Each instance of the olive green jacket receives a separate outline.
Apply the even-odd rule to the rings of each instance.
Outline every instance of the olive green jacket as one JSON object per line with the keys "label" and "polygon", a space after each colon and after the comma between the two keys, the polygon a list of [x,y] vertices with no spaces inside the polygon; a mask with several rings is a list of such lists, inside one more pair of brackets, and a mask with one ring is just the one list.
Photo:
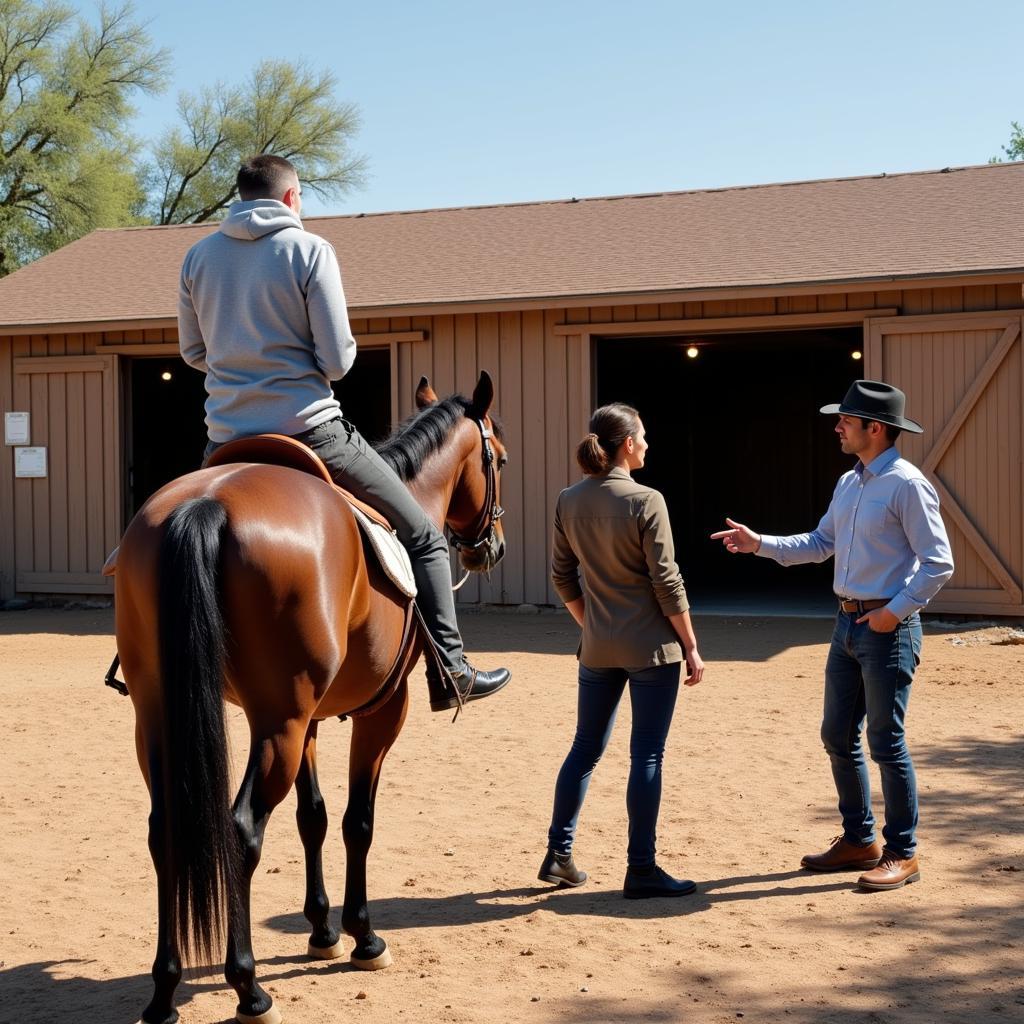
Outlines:
{"label": "olive green jacket", "polygon": [[689,609],[686,592],[675,558],[671,527],[664,498],[658,491],[635,482],[625,470],[614,468],[603,476],[587,477],[560,493],[556,506],[553,531],[551,579],[561,599],[567,603],[585,595],[585,618],[578,658],[589,667],[642,668],[684,660],[681,645],[668,617]]}

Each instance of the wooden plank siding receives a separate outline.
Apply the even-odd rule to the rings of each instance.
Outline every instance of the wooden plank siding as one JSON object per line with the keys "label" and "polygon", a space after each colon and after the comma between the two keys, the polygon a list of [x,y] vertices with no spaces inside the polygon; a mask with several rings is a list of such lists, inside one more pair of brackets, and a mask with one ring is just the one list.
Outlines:
{"label": "wooden plank siding", "polygon": [[870,323],[866,370],[915,395],[915,414],[925,428],[924,435],[902,435],[900,451],[930,477],[938,490],[953,550],[956,573],[931,606],[937,611],[1024,614],[1024,399],[1024,366],[1021,313],[1012,313],[934,314],[908,318],[884,318]]}
{"label": "wooden plank siding", "polygon": [[[957,411],[998,345],[1010,312],[1024,306],[1019,284],[840,292],[760,298],[444,313],[397,317],[353,317],[352,326],[361,343],[381,341],[392,350],[392,414],[396,423],[414,412],[414,391],[420,376],[427,376],[438,393],[471,392],[481,368],[493,374],[497,390],[494,409],[504,425],[511,460],[500,481],[507,555],[490,580],[474,580],[460,593],[460,602],[548,604],[556,600],[549,582],[550,517],[558,491],[579,478],[573,452],[586,427],[593,400],[592,336],[600,337],[600,325],[614,325],[618,334],[651,337],[653,324],[719,320],[731,332],[746,329],[773,330],[772,320],[822,315],[874,329],[912,317],[927,316],[929,324],[881,337],[877,351],[866,344],[866,372],[906,383],[930,428],[922,441],[905,434],[902,446],[908,457],[921,462]],[[34,481],[13,480],[13,454],[5,455],[0,473],[0,597],[98,592],[82,584],[126,524],[108,510],[103,481],[120,480],[124,428],[119,392],[108,399],[101,382],[82,374],[14,373],[15,360],[112,354],[166,353],[177,343],[173,327],[0,337],[0,402],[4,408],[31,411],[34,439],[45,436],[52,462],[67,465],[66,476]],[[1010,346],[966,420],[951,436],[935,470],[959,507],[967,508],[977,535],[950,521],[958,574],[936,606],[952,611],[979,608],[991,614],[1014,608],[1012,593],[991,569],[993,558],[1018,582],[1024,556],[1024,505],[1019,474],[1024,442],[1019,379],[1024,372],[1019,339]],[[979,328],[962,321],[969,317],[992,316],[999,323]],[[991,554],[978,554],[979,537]]]}
{"label": "wooden plank siding", "polygon": [[68,348],[63,338],[51,346],[50,339],[31,339],[27,345],[15,344],[11,364],[14,406],[30,413],[31,442],[47,447],[47,477],[13,480],[14,509],[8,521],[14,549],[13,566],[3,568],[4,579],[13,574],[13,592],[38,592],[110,593],[110,583],[99,576],[101,566],[120,529],[120,476],[119,447],[114,429],[118,391],[116,357],[56,354]]}

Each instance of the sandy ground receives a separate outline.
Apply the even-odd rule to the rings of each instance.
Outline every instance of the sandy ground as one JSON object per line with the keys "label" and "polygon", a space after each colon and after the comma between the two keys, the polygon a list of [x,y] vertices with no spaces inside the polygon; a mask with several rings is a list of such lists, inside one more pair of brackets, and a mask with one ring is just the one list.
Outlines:
{"label": "sandy ground", "polygon": [[[699,893],[686,899],[626,902],[619,895],[624,867],[628,705],[592,786],[575,851],[592,880],[582,889],[556,892],[537,883],[555,774],[570,742],[575,700],[575,630],[566,615],[497,613],[464,616],[469,649],[487,664],[501,651],[516,675],[510,689],[450,724],[450,716],[428,714],[424,689],[416,686],[410,718],[385,767],[369,871],[372,920],[395,954],[393,968],[372,974],[306,960],[301,851],[290,801],[273,818],[254,885],[254,935],[260,975],[290,1024],[349,1021],[549,1022],[617,1021],[963,1022],[1024,1021],[1024,727],[1024,646],[1007,645],[1008,628],[929,630],[911,705],[910,730],[921,789],[922,882],[895,893],[861,894],[848,877],[798,871],[800,855],[821,848],[837,830],[831,776],[817,736],[827,621],[698,619],[707,680],[682,698],[666,755],[659,858],[671,872],[699,880]],[[25,1024],[133,1022],[148,999],[155,937],[155,885],[145,843],[147,798],[133,755],[131,704],[100,683],[113,651],[110,611],[30,611],[0,614],[0,687],[4,741],[0,769],[0,1021]],[[325,858],[331,899],[340,904],[344,854],[340,834],[348,724],[331,722],[321,730],[321,779],[333,818]],[[235,1001],[218,970],[183,982],[178,999],[184,1024],[231,1021]],[[236,760],[246,748],[239,715],[231,713]]]}

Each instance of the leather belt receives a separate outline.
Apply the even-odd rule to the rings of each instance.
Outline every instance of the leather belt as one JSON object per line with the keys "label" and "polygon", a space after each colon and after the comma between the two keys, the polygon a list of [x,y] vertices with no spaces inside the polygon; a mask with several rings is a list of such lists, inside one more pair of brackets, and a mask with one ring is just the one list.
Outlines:
{"label": "leather belt", "polygon": [[846,613],[852,613],[863,614],[868,611],[883,607],[889,603],[889,599],[870,599],[866,600],[848,599],[839,599],[839,605],[841,610]]}

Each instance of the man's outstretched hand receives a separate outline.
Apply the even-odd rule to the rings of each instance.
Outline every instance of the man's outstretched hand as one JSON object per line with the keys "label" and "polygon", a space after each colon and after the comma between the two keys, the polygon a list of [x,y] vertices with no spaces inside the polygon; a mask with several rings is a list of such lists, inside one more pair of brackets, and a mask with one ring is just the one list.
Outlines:
{"label": "man's outstretched hand", "polygon": [[756,553],[761,545],[761,536],[746,526],[725,517],[730,529],[710,534],[711,539],[719,539],[730,553]]}

